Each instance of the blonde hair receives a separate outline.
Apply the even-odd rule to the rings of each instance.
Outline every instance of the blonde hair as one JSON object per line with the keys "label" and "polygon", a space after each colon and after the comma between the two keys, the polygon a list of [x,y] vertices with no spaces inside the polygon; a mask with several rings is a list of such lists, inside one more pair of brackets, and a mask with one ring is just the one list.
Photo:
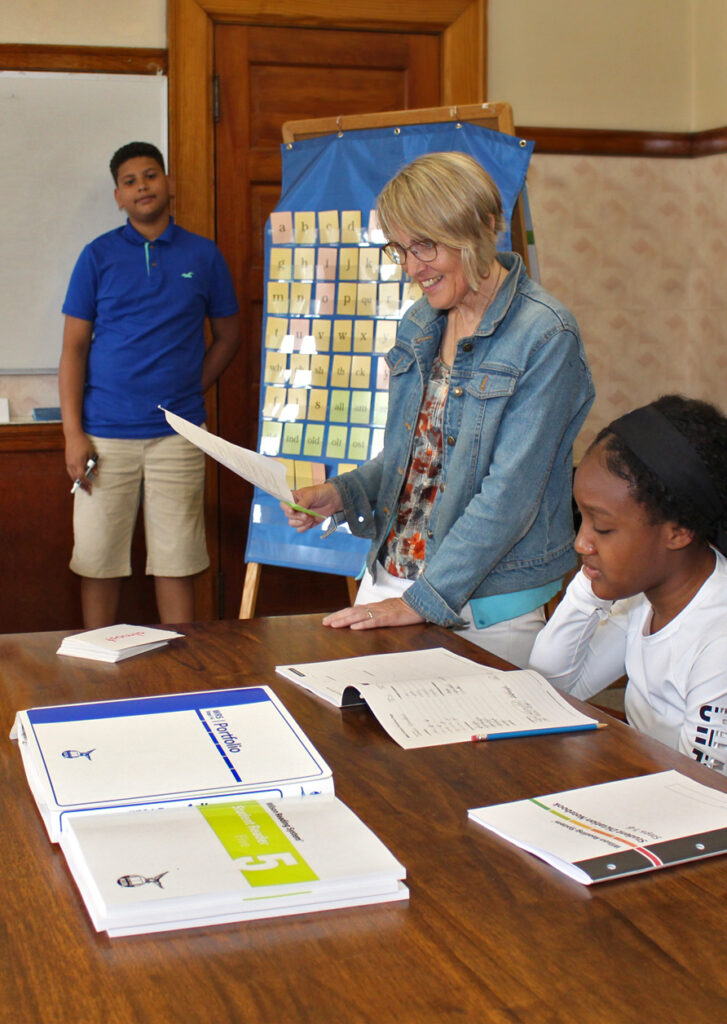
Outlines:
{"label": "blonde hair", "polygon": [[476,290],[489,273],[496,254],[496,239],[504,224],[502,202],[499,190],[490,176],[475,159],[462,152],[443,152],[423,155],[405,167],[385,185],[377,200],[377,211],[380,224],[388,239],[399,230],[418,240],[429,239],[459,251],[465,276],[470,286]]}

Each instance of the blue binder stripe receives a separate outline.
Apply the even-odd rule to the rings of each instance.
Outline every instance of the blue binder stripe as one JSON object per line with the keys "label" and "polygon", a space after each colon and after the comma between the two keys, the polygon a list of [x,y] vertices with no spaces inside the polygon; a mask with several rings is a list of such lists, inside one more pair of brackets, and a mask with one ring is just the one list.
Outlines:
{"label": "blue binder stripe", "polygon": [[265,690],[259,687],[244,688],[168,695],[84,704],[74,704],[55,707],[29,709],[27,713],[29,722],[33,725],[64,722],[73,722],[174,712],[260,703],[270,699]]}
{"label": "blue binder stripe", "polygon": [[198,710],[197,714],[199,719],[219,753],[225,763],[229,769],[233,777],[236,782],[242,782],[241,777],[235,769],[223,748],[209,726]]}

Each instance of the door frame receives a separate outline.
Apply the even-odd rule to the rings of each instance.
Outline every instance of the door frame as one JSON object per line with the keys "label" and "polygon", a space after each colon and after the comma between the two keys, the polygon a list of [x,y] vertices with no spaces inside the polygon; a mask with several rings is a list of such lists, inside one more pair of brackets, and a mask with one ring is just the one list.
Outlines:
{"label": "door frame", "polygon": [[[364,30],[437,34],[441,37],[441,95],[444,106],[479,103],[486,100],[487,0],[400,0],[399,6],[385,0],[339,0],[257,0],[168,0],[169,168],[175,179],[174,213],[185,228],[211,238],[216,238],[215,154],[213,108],[214,34],[216,24],[243,24],[260,26]],[[196,618],[213,619],[219,615],[219,543],[217,467],[209,465],[205,490],[207,541],[212,566],[195,581]],[[214,433],[218,428],[216,387],[206,397],[207,424]]]}
{"label": "door frame", "polygon": [[168,0],[169,148],[171,169],[176,179],[175,211],[187,229],[215,238],[214,124],[212,114],[212,83],[214,71],[213,37],[215,24],[223,23],[314,28],[372,30],[395,32],[424,32],[441,35],[442,43],[441,85],[442,105],[485,102],[486,96],[487,66],[487,0],[431,0],[426,4],[410,0],[393,6],[389,0],[368,0],[364,6],[359,0],[301,0]]}

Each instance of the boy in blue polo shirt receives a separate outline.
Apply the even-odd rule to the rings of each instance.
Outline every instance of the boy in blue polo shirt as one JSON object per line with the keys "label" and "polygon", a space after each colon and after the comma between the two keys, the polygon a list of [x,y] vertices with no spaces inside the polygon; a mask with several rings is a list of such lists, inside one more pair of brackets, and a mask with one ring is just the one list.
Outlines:
{"label": "boy in blue polo shirt", "polygon": [[[209,566],[203,520],[204,454],[171,430],[159,408],[160,404],[201,426],[205,418],[203,394],[217,379],[240,347],[238,308],[230,273],[215,243],[178,227],[170,214],[170,193],[161,152],[149,143],[132,142],[115,152],[110,164],[117,204],[129,216],[125,225],[100,236],[84,248],[73,271],[63,309],[65,321],[59,379],[68,477],[83,480],[75,495],[72,570],[82,577],[83,619],[87,629],[115,623],[122,577],[130,575],[131,540],[142,493],[147,551],[146,572],[154,576],[160,623],[193,620],[193,577]],[[86,462],[93,453],[99,456],[94,476],[85,478]],[[205,349],[204,323],[209,318],[213,342]]]}

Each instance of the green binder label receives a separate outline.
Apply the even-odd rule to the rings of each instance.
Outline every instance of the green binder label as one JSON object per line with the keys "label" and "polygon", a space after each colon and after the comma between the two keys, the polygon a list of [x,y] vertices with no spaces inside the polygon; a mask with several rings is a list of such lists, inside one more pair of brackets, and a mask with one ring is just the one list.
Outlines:
{"label": "green binder label", "polygon": [[237,803],[199,806],[198,809],[250,885],[256,887],[296,884],[318,880],[318,876],[302,857],[271,813],[257,801],[245,801]]}

